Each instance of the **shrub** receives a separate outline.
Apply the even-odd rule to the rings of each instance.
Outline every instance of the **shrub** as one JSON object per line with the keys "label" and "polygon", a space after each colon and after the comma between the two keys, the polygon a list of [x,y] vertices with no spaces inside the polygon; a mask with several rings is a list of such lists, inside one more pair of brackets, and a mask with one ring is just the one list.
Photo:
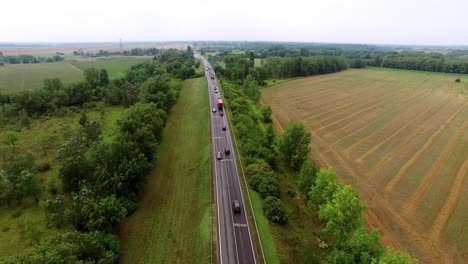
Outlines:
{"label": "shrub", "polygon": [[36,171],[39,172],[45,172],[51,169],[51,165],[47,162],[42,162],[36,165]]}
{"label": "shrub", "polygon": [[269,196],[265,199],[264,204],[264,208],[265,216],[271,221],[278,224],[286,224],[287,222],[287,216],[282,204],[281,200],[275,197]]}

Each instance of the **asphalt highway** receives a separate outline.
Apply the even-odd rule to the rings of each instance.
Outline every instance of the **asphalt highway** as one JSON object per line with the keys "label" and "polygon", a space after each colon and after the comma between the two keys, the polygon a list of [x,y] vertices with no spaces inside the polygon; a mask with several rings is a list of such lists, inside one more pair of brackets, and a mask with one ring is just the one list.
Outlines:
{"label": "asphalt highway", "polygon": [[[202,58],[206,68],[205,75],[207,79],[209,92],[210,110],[215,108],[216,112],[211,111],[211,120],[213,155],[215,184],[217,227],[217,249],[218,263],[222,264],[235,263],[255,264],[256,262],[253,243],[244,199],[241,187],[229,126],[226,115],[222,116],[219,114],[222,110],[218,109],[217,99],[221,97],[219,89],[216,94],[214,87],[218,87],[216,80],[211,78],[211,74],[215,74],[208,61]],[[240,203],[240,213],[234,213],[232,203],[237,199]],[[225,148],[230,148],[230,154],[225,154]],[[221,160],[216,159],[219,151],[222,156]],[[226,125],[226,131],[222,129],[223,125]]]}

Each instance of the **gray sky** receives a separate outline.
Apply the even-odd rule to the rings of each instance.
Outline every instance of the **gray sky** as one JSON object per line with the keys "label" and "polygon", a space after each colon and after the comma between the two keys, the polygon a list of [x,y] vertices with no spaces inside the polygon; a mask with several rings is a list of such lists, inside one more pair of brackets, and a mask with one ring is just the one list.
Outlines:
{"label": "gray sky", "polygon": [[275,0],[203,0],[199,1],[163,0],[80,0],[76,1],[56,0],[6,0],[0,2],[0,42],[61,42],[118,41],[120,37],[125,41],[203,40],[244,40],[330,42],[396,44],[468,45],[468,0],[446,0],[442,1],[428,0],[286,0],[279,1]]}

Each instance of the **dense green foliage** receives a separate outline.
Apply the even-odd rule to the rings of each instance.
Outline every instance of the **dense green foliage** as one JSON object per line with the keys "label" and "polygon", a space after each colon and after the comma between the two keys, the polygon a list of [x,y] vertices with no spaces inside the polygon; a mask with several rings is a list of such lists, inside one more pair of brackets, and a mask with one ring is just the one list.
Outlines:
{"label": "dense green foliage", "polygon": [[311,140],[311,136],[309,132],[306,131],[302,123],[294,122],[289,124],[279,144],[279,151],[283,154],[285,159],[294,170],[299,170],[304,162],[307,158],[307,156],[310,151],[309,145]]}
{"label": "dense green foliage", "polygon": [[69,231],[58,236],[54,239],[44,244],[37,247],[30,252],[22,255],[0,259],[0,263],[5,264],[11,264],[22,263],[26,264],[45,263],[63,264],[94,263],[109,264],[117,262],[119,253],[119,239],[114,235],[97,232],[84,233],[75,231]]}
{"label": "dense green foliage", "polygon": [[[167,115],[177,98],[180,85],[176,78],[180,77],[179,69],[166,70],[166,65],[179,60],[190,61],[185,65],[193,65],[193,53],[189,52],[168,51],[168,54],[160,54],[158,59],[133,67],[124,78],[112,82],[109,86],[115,87],[125,83],[132,87],[126,91],[134,95],[131,106],[117,123],[118,131],[112,140],[103,142],[101,124],[95,121],[89,121],[85,113],[80,116],[78,130],[67,133],[65,140],[59,151],[60,168],[59,173],[64,193],[50,192],[42,203],[49,225],[80,231],[67,233],[59,236],[53,241],[58,246],[56,250],[51,249],[52,244],[42,244],[29,253],[19,256],[0,260],[8,263],[18,261],[25,263],[115,263],[118,258],[119,243],[114,235],[117,225],[130,213],[136,209],[137,196],[151,167],[151,163],[162,136],[162,131],[166,123]],[[50,109],[59,109],[67,105],[62,102],[73,99],[71,105],[80,107],[84,104],[108,99],[108,77],[106,71],[89,69],[85,71],[85,80],[68,86],[63,86],[60,80],[46,80],[44,89],[3,97],[2,106],[24,111],[31,115],[50,114]],[[4,199],[20,202],[21,198],[35,195],[34,178],[31,173],[32,161],[16,156],[11,156],[0,173],[0,190],[13,190]],[[8,143],[13,150],[16,146],[13,133]],[[26,101],[18,101],[17,97],[28,96]],[[116,104],[125,102],[117,100]],[[19,192],[23,197],[17,197]],[[17,181],[12,184],[12,179]]]}
{"label": "dense green foliage", "polygon": [[268,219],[274,223],[283,224],[287,223],[287,216],[285,210],[281,201],[278,197],[268,196],[264,201],[264,207],[265,215]]}
{"label": "dense green foliage", "polygon": [[326,73],[338,68],[344,69],[348,66],[352,68],[363,68],[367,66],[385,67],[402,69],[468,74],[468,60],[466,56],[468,52],[464,50],[451,48],[447,55],[437,51],[448,48],[426,47],[380,46],[356,44],[330,44],[308,43],[276,43],[260,42],[238,43],[205,43],[201,50],[210,52],[221,51],[215,58],[226,63],[228,75],[229,77],[234,71],[236,76],[247,76],[244,67],[238,67],[236,71],[228,70],[228,65],[232,58],[231,51],[237,50],[240,45],[245,52],[244,56],[246,61],[243,65],[248,65],[248,59],[253,52],[254,58],[266,59],[264,64],[261,70],[267,77],[292,77]]}

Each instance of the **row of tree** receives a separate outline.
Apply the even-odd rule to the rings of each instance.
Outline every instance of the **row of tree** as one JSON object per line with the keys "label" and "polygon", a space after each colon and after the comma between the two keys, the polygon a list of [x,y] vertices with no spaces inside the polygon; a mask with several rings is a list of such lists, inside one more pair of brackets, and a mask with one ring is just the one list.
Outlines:
{"label": "row of tree", "polygon": [[288,78],[337,72],[345,69],[349,66],[345,58],[335,56],[293,57],[287,57],[283,58],[277,57],[270,57],[266,59],[261,67],[254,67],[254,62],[255,54],[250,51],[247,55],[241,54],[218,55],[215,59],[224,63],[225,67],[219,65],[215,66],[215,71],[233,82],[240,84],[244,82],[250,75],[259,85],[264,85],[267,78]]}
{"label": "row of tree", "polygon": [[65,59],[61,56],[57,55],[55,55],[51,57],[38,56],[30,55],[3,55],[1,51],[0,52],[0,62],[2,65],[5,64],[28,64],[32,63],[57,62],[62,61]]}
{"label": "row of tree", "polygon": [[139,101],[156,103],[164,106],[166,110],[174,103],[174,93],[165,93],[170,90],[175,91],[180,84],[176,79],[185,79],[193,77],[195,73],[194,68],[195,64],[194,59],[189,57],[192,52],[183,52],[175,50],[171,50],[161,53],[152,60],[132,67],[125,77],[110,81],[106,69],[99,70],[91,68],[84,71],[85,80],[65,85],[58,79],[46,79],[42,88],[29,91],[24,91],[8,94],[0,94],[0,124],[10,122],[16,122],[23,112],[30,117],[46,114],[50,115],[61,114],[66,107],[82,107],[88,105],[92,106],[97,102],[102,101],[114,105],[120,105],[129,106]]}
{"label": "row of tree", "polygon": [[[282,43],[282,44],[263,42],[252,42],[250,43],[243,43],[236,46],[229,46],[228,43],[215,43],[211,46],[201,48],[202,50],[219,52],[214,59],[226,63],[226,70],[233,57],[240,56],[250,60],[250,57],[272,60],[271,64],[275,70],[267,73],[269,77],[273,76],[290,77],[325,73],[330,72],[305,65],[302,70],[298,65],[300,64],[299,59],[306,60],[317,57],[331,57],[339,60],[339,64],[343,65],[343,63],[352,68],[363,68],[368,65],[377,67],[381,67],[438,72],[457,73],[468,74],[468,60],[465,55],[467,54],[467,50],[453,50],[445,54],[438,52],[431,52],[417,51],[418,47],[400,47],[346,44],[326,44],[304,43]],[[286,69],[281,69],[277,64],[280,60],[277,58],[290,59],[287,63]],[[238,77],[244,71],[244,79],[247,73],[241,66],[235,74]],[[244,53],[233,55],[232,51],[238,51],[240,45],[244,49]],[[236,77],[230,77],[232,73],[226,75],[230,80],[235,80]],[[330,66],[323,66],[326,68],[332,67]],[[314,63],[318,63],[316,59]]]}

